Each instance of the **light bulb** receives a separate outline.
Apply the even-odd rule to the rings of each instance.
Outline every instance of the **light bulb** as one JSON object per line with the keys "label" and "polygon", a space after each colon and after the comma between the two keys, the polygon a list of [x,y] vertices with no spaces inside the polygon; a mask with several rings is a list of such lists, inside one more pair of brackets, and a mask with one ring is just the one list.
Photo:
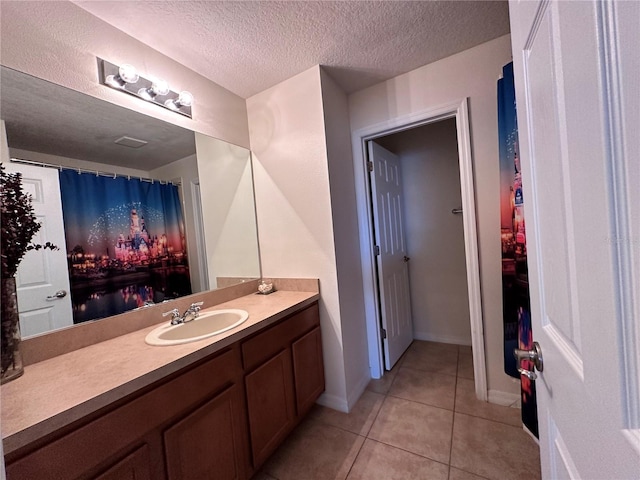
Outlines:
{"label": "light bulb", "polygon": [[193,101],[193,96],[190,92],[186,91],[181,91],[177,100],[178,103],[182,106],[191,106]]}
{"label": "light bulb", "polygon": [[135,67],[129,64],[124,64],[119,67],[119,71],[118,76],[126,83],[135,83],[139,80],[139,75]]}
{"label": "light bulb", "polygon": [[170,90],[169,83],[163,80],[154,80],[152,85],[151,90],[157,95],[163,96],[168,94]]}
{"label": "light bulb", "polygon": [[119,67],[118,75],[108,75],[105,79],[105,83],[110,86],[114,88],[122,89],[128,83],[135,83],[139,80],[139,75],[136,70],[136,68],[129,64],[124,64]]}
{"label": "light bulb", "polygon": [[144,99],[148,101],[152,100],[157,96],[162,96],[166,95],[170,92],[170,88],[168,82],[161,80],[154,80],[150,88],[142,88],[138,91],[138,95]]}
{"label": "light bulb", "polygon": [[192,105],[193,101],[193,96],[190,92],[186,91],[181,91],[177,99],[169,99],[165,102],[165,106],[170,109],[176,111],[183,106],[188,107]]}

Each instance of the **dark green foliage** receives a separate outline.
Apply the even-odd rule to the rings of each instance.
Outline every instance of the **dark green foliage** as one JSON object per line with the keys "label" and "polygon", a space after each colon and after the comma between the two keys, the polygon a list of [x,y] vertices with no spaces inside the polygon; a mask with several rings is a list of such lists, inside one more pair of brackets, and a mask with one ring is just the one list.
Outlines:
{"label": "dark green foliage", "polygon": [[15,275],[19,264],[27,251],[32,250],[47,249],[56,250],[59,248],[47,241],[44,245],[30,243],[33,237],[41,227],[36,218],[32,204],[30,195],[23,192],[20,173],[13,174],[5,172],[4,166],[0,163],[0,189],[1,211],[1,278],[9,278]]}

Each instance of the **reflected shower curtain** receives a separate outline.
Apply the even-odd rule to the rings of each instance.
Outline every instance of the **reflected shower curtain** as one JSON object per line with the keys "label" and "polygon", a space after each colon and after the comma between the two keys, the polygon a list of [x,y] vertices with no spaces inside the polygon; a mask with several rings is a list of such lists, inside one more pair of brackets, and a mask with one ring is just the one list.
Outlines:
{"label": "reflected shower curtain", "polygon": [[121,313],[138,307],[191,293],[191,289],[185,243],[183,215],[177,185],[118,177],[107,177],[63,169],[60,173],[60,183],[74,323],[78,323]]}
{"label": "reflected shower curtain", "polygon": [[498,117],[499,153],[501,180],[500,194],[502,261],[504,345],[504,365],[505,373],[521,380],[522,419],[526,427],[537,437],[538,429],[535,389],[535,382],[519,374],[518,367],[533,369],[532,361],[522,361],[521,365],[517,365],[513,352],[515,348],[530,350],[533,346],[533,337],[531,327],[524,207],[524,202],[518,146],[518,141],[513,62],[503,67],[503,78],[498,81]]}

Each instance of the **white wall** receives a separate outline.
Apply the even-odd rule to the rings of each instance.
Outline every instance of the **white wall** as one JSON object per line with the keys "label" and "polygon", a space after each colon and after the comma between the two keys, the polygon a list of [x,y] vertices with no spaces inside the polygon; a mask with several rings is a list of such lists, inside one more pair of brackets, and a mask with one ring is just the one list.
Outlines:
{"label": "white wall", "polygon": [[493,391],[517,394],[520,386],[503,372],[502,313],[499,201],[499,183],[496,84],[503,65],[511,61],[510,37],[507,35],[425,66],[350,95],[349,106],[352,132],[400,117],[422,111],[469,96],[471,139],[474,166],[483,312],[489,398],[495,397]]}
{"label": "white wall", "polygon": [[77,168],[89,170],[116,173],[122,175],[128,175],[135,177],[150,178],[149,172],[145,170],[131,168],[72,158],[20,149],[9,147],[11,158],[15,158],[64,166],[72,168]]}
{"label": "white wall", "polygon": [[[231,143],[248,147],[249,143],[245,101],[234,94],[95,17],[69,1],[13,1],[3,0],[0,4],[0,61],[3,65],[75,90],[183,127],[225,140]],[[143,76],[152,75],[166,79],[175,90],[188,90],[194,95],[193,120],[187,118],[99,84],[96,56],[116,64],[129,63],[135,65]]]}
{"label": "white wall", "polygon": [[311,277],[320,279],[320,317],[322,329],[326,384],[326,389],[320,402],[341,410],[347,410],[347,397],[341,322],[331,210],[332,212],[325,138],[320,68],[316,66],[248,99],[247,103],[251,148],[254,154],[254,176],[263,277]]}
{"label": "white wall", "polygon": [[358,221],[356,202],[355,183],[349,126],[348,97],[328,74],[321,68],[321,83],[331,202],[340,311],[340,323],[342,334],[348,407],[353,406],[370,380],[370,372],[368,366],[368,347],[367,343],[362,270],[357,262],[360,256]]}
{"label": "white wall", "polygon": [[218,288],[217,277],[239,277],[256,278],[260,277],[260,261],[258,253],[258,240],[254,234],[256,227],[250,154],[246,148],[235,146],[220,140],[196,133],[197,168],[201,185],[201,201],[206,253],[210,288]]}
{"label": "white wall", "polygon": [[452,214],[451,209],[461,207],[460,171],[457,143],[456,119],[445,120],[380,138],[375,141],[400,157],[404,195],[404,214],[410,277],[411,306],[415,339],[467,345],[471,345],[471,334],[464,246],[464,234],[462,216]]}

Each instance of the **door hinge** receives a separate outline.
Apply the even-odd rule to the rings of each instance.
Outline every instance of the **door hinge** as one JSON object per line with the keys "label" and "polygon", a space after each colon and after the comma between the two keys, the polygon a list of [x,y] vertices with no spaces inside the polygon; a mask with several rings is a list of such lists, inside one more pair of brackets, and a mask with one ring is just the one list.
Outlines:
{"label": "door hinge", "polygon": [[374,248],[375,250],[375,255],[378,256],[380,255],[380,248],[377,244]]}
{"label": "door hinge", "polygon": [[387,334],[386,329],[382,328],[381,329],[381,335],[383,339],[386,339],[387,338]]}
{"label": "door hinge", "polygon": [[374,165],[372,161],[367,161],[367,169],[369,172],[373,172],[374,169]]}

